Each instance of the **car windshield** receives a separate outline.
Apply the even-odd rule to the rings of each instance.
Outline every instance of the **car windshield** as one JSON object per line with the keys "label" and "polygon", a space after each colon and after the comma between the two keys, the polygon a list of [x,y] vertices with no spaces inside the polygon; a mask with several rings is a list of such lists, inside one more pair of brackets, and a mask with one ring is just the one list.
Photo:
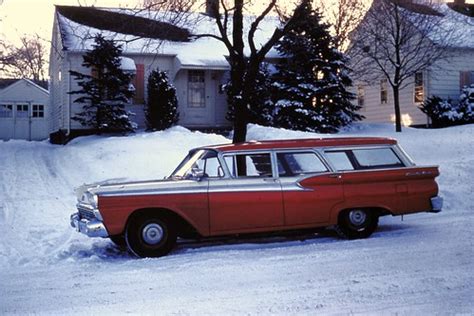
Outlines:
{"label": "car windshield", "polygon": [[178,166],[175,170],[171,175],[170,178],[177,179],[188,179],[196,177],[197,175],[201,175],[201,177],[219,177],[223,176],[223,171],[218,160],[216,151],[211,150],[198,149],[200,150],[191,151]]}

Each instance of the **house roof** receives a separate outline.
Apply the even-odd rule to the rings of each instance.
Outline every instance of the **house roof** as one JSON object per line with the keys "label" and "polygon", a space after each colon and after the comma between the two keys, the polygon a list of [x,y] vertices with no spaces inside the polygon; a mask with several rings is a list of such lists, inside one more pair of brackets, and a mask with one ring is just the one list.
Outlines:
{"label": "house roof", "polygon": [[[446,46],[454,48],[474,48],[474,18],[466,13],[471,10],[472,5],[467,4],[462,6],[450,4],[427,4],[417,3],[412,0],[388,0],[410,13],[407,16],[414,19],[420,14],[431,16],[435,21],[435,27],[426,35],[434,42]],[[374,10],[374,6],[381,2],[386,0],[374,0],[369,10]],[[351,36],[357,32],[356,29]],[[449,33],[449,37],[445,35]]]}
{"label": "house roof", "polygon": [[[474,18],[463,14],[456,11],[446,4],[442,4],[434,7],[443,16],[436,16],[435,19],[440,19],[436,29],[428,35],[432,41],[455,48],[474,48]],[[448,38],[442,35],[446,34],[446,30],[453,31]]]}
{"label": "house roof", "polygon": [[[27,85],[33,87],[33,88],[38,90],[47,95],[49,95],[49,91],[39,85],[31,80],[24,78],[21,79],[6,79],[7,80],[12,80],[13,82],[9,85],[0,90],[0,95],[4,95],[9,92],[12,88],[13,89],[23,81],[27,83]],[[4,79],[0,79],[0,82],[4,80],[6,80]]]}
{"label": "house roof", "polygon": [[[175,26],[170,24],[136,15],[123,14],[122,12],[110,11],[92,7],[62,6],[56,6],[58,14],[72,21],[98,29],[119,33],[133,35],[140,37],[159,39],[163,39],[171,41],[185,42],[190,40],[190,32],[186,29]],[[132,13],[129,9],[127,12]]]}
{"label": "house roof", "polygon": [[[192,37],[198,34],[219,34],[215,21],[206,15],[198,13],[191,13],[186,19],[191,22],[182,24],[192,26],[192,32],[183,27],[174,27],[165,22],[171,22],[177,19],[176,13],[171,12],[149,11],[133,9],[115,8],[87,8],[64,6],[56,6],[56,17],[64,49],[68,51],[82,52],[91,49],[94,42],[93,37],[100,32],[105,38],[113,39],[122,46],[123,54],[157,54],[175,56],[181,67],[209,67],[219,69],[225,69],[229,67],[226,57],[228,53],[227,49],[223,43],[213,38],[207,37]],[[279,24],[279,19],[275,17],[267,17],[261,24],[255,35],[256,47],[261,46],[268,39]],[[266,57],[272,58],[278,57],[277,51],[273,48]],[[251,25],[247,22],[246,29]],[[245,20],[251,22],[251,17]],[[248,49],[248,45],[244,46]]]}
{"label": "house roof", "polygon": [[1,90],[9,86],[19,80],[21,79],[0,78],[0,90]]}

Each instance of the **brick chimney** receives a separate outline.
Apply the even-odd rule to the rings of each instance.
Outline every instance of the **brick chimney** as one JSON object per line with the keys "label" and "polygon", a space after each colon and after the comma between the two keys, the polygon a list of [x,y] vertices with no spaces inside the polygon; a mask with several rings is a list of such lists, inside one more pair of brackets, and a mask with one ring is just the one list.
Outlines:
{"label": "brick chimney", "polygon": [[219,0],[206,0],[206,9],[205,13],[209,16],[215,18],[219,16]]}

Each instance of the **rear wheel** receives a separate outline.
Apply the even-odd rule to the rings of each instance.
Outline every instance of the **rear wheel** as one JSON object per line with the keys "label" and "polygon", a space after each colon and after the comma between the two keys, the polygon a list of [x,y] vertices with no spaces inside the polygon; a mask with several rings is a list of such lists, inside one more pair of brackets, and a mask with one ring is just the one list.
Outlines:
{"label": "rear wheel", "polygon": [[159,257],[168,254],[176,243],[177,236],[176,231],[172,224],[171,220],[153,215],[147,215],[145,214],[131,219],[131,220],[127,226],[125,237],[127,245],[131,252],[140,257]]}
{"label": "rear wheel", "polygon": [[351,239],[367,238],[375,231],[378,225],[378,215],[373,210],[367,209],[352,209],[343,211],[339,215],[338,223],[335,228],[335,229],[340,236],[344,238]]}

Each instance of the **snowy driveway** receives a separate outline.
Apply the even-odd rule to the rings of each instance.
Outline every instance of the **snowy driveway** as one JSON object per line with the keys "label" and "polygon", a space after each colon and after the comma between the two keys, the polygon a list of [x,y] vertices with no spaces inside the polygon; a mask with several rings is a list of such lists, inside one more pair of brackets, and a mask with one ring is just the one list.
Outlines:
{"label": "snowy driveway", "polygon": [[[362,125],[345,134],[397,137],[418,164],[439,164],[441,168],[441,193],[446,199],[446,208],[442,213],[405,216],[403,223],[400,218],[383,217],[379,229],[370,239],[350,241],[340,240],[330,235],[308,236],[304,240],[279,238],[181,246],[168,257],[156,259],[136,259],[118,249],[106,239],[91,239],[76,233],[67,225],[76,200],[71,189],[83,183],[118,177],[133,178],[161,178],[169,172],[190,147],[227,141],[221,136],[191,133],[179,127],[162,133],[140,134],[127,138],[81,138],[64,147],[41,143],[17,141],[0,142],[0,304],[0,314],[175,314],[283,314],[370,314],[389,313],[412,314],[474,314],[474,258],[473,235],[474,187],[474,125],[432,131],[408,129],[398,136],[391,132],[391,127]],[[249,131],[252,138],[280,138],[315,137],[311,134],[253,127]]]}

